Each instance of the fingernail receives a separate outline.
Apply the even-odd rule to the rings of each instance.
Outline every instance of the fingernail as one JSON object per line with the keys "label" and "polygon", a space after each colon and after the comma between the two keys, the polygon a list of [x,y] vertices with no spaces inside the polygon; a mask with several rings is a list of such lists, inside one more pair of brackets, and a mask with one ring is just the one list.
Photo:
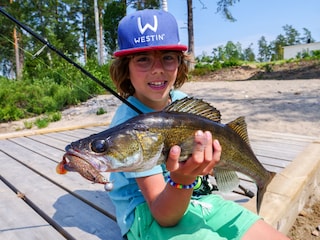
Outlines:
{"label": "fingernail", "polygon": [[201,136],[199,137],[203,136],[203,131],[199,130],[195,132],[197,133],[195,135],[197,136]]}
{"label": "fingernail", "polygon": [[205,133],[208,140],[210,140],[212,137],[212,135],[210,131],[206,131]]}
{"label": "fingernail", "polygon": [[172,152],[170,153],[177,154],[179,152],[179,148],[177,146],[173,146],[174,147],[171,147],[170,151]]}

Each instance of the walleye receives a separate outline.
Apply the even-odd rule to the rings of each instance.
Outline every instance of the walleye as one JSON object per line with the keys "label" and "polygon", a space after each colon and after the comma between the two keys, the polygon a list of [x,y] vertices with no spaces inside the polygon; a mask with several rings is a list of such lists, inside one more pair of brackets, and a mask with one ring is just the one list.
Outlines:
{"label": "walleye", "polygon": [[[63,168],[76,170],[84,177],[95,182],[101,177],[99,172],[121,172],[144,171],[150,169],[156,165],[165,163],[170,149],[174,145],[179,145],[181,149],[180,161],[184,161],[192,154],[194,134],[197,130],[210,131],[214,139],[218,139],[222,147],[222,154],[219,163],[213,168],[218,188],[222,191],[232,190],[239,182],[236,172],[243,173],[252,179],[257,185],[257,207],[258,213],[267,186],[276,173],[267,171],[256,157],[250,146],[244,117],[240,117],[229,123],[225,124],[220,123],[221,114],[218,110],[202,100],[187,97],[173,103],[162,111],[143,114],[137,116],[117,126],[74,142],[67,146],[62,162],[58,166],[58,172],[63,172]],[[101,183],[109,183],[105,178]]]}

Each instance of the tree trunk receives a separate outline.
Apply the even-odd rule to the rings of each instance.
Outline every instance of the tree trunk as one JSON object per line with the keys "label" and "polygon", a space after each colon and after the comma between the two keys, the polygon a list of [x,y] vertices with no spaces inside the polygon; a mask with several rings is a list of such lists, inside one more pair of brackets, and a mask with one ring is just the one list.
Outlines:
{"label": "tree trunk", "polygon": [[[17,31],[15,26],[13,29],[14,48],[15,57],[16,75],[16,79],[19,80],[21,79],[22,75],[22,71],[20,61],[19,44],[19,39],[17,35]],[[12,2],[14,1],[10,0],[10,4],[12,4]]]}
{"label": "tree trunk", "polygon": [[19,80],[21,79],[22,71],[20,63],[20,59],[19,46],[19,40],[17,36],[17,34],[16,27],[14,27],[13,31],[14,47],[16,67],[16,79]]}
{"label": "tree trunk", "polygon": [[[86,36],[85,23],[85,18],[83,13],[82,16],[82,25],[81,30],[82,28],[83,41],[82,39],[83,43],[83,53],[84,63],[87,63],[87,40]],[[82,8],[84,8],[84,4],[82,0]]]}
{"label": "tree trunk", "polygon": [[104,44],[104,39],[102,20],[102,11],[101,9],[97,9],[99,10],[99,30],[100,46],[100,65],[101,65],[105,63],[104,52],[105,51]]}
{"label": "tree trunk", "polygon": [[102,65],[104,62],[103,46],[102,35],[102,28],[100,22],[100,17],[98,5],[98,0],[94,0],[94,7],[95,25],[96,32],[97,46],[97,57],[99,65]]}
{"label": "tree trunk", "polygon": [[161,5],[162,10],[167,11],[168,11],[168,7],[167,0],[162,0]]}
{"label": "tree trunk", "polygon": [[187,0],[188,16],[188,53],[190,56],[190,62],[189,60],[188,65],[189,71],[190,71],[194,70],[195,62],[194,43],[194,37],[193,18],[193,13],[192,0]]}

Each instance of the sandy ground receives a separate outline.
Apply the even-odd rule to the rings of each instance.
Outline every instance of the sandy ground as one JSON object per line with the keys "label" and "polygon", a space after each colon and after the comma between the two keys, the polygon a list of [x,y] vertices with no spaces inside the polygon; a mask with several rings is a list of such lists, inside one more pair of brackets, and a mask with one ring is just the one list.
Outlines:
{"label": "sandy ground", "polygon": [[245,116],[247,122],[248,128],[257,129],[262,129],[268,131],[282,132],[314,136],[320,136],[320,80],[257,80],[253,81],[240,81],[224,82],[220,81],[208,83],[204,82],[196,83],[187,83],[182,89],[191,95],[200,97],[209,102],[222,112],[222,121],[225,123],[232,120],[238,116]]}
{"label": "sandy ground", "polygon": [[[191,96],[204,99],[221,111],[223,123],[227,123],[239,116],[245,116],[247,124],[249,129],[263,129],[267,131],[271,131],[291,133],[312,136],[320,136],[320,79],[309,79],[305,80],[266,80],[232,81],[196,82],[188,82],[180,89]],[[60,121],[50,124],[46,129],[73,127],[84,125],[97,124],[108,124],[112,118],[115,110],[121,101],[110,95],[102,95],[91,99],[86,103],[64,110]],[[29,121],[34,121],[34,119],[28,119],[15,122],[0,124],[0,135],[10,132],[23,131],[31,131],[24,129],[24,122]],[[101,115],[96,115],[98,108],[102,108],[108,113]],[[32,130],[37,129],[34,126]]]}
{"label": "sandy ground", "polygon": [[311,80],[266,80],[244,81],[234,81],[200,82],[188,83],[183,86],[182,90],[193,96],[201,98],[209,102],[222,112],[222,122],[225,123],[234,119],[239,116],[245,116],[247,122],[248,128],[290,133],[313,136],[320,136],[320,79],[315,79]]}
{"label": "sandy ground", "polygon": [[[221,111],[223,123],[227,123],[239,116],[245,116],[247,123],[248,129],[262,129],[266,131],[270,131],[281,132],[320,137],[320,79],[307,79],[303,80],[262,80],[232,81],[188,82],[181,89],[191,96],[204,99]],[[77,106],[67,109],[63,111],[61,121],[51,123],[44,131],[51,131],[55,129],[75,128],[79,126],[102,125],[107,125],[111,120],[115,110],[121,101],[110,95],[101,95]],[[311,234],[313,232],[320,234],[315,229],[320,223],[320,201],[317,202],[311,206],[307,206],[297,219],[289,234],[292,240],[301,240],[320,239],[320,238]],[[20,135],[34,131],[39,131],[35,127],[28,130],[24,129],[24,122],[29,121],[34,121],[34,119],[28,119],[15,122],[0,124],[0,138],[16,134]],[[99,116],[95,114],[99,108],[103,108],[107,113]]]}

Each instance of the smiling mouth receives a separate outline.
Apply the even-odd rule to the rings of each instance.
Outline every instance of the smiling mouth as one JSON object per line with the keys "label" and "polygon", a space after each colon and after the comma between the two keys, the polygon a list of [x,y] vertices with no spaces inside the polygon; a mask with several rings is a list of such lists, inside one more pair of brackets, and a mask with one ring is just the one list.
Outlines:
{"label": "smiling mouth", "polygon": [[154,82],[148,83],[149,86],[153,88],[162,88],[166,86],[167,85],[167,81],[162,81],[160,82]]}

